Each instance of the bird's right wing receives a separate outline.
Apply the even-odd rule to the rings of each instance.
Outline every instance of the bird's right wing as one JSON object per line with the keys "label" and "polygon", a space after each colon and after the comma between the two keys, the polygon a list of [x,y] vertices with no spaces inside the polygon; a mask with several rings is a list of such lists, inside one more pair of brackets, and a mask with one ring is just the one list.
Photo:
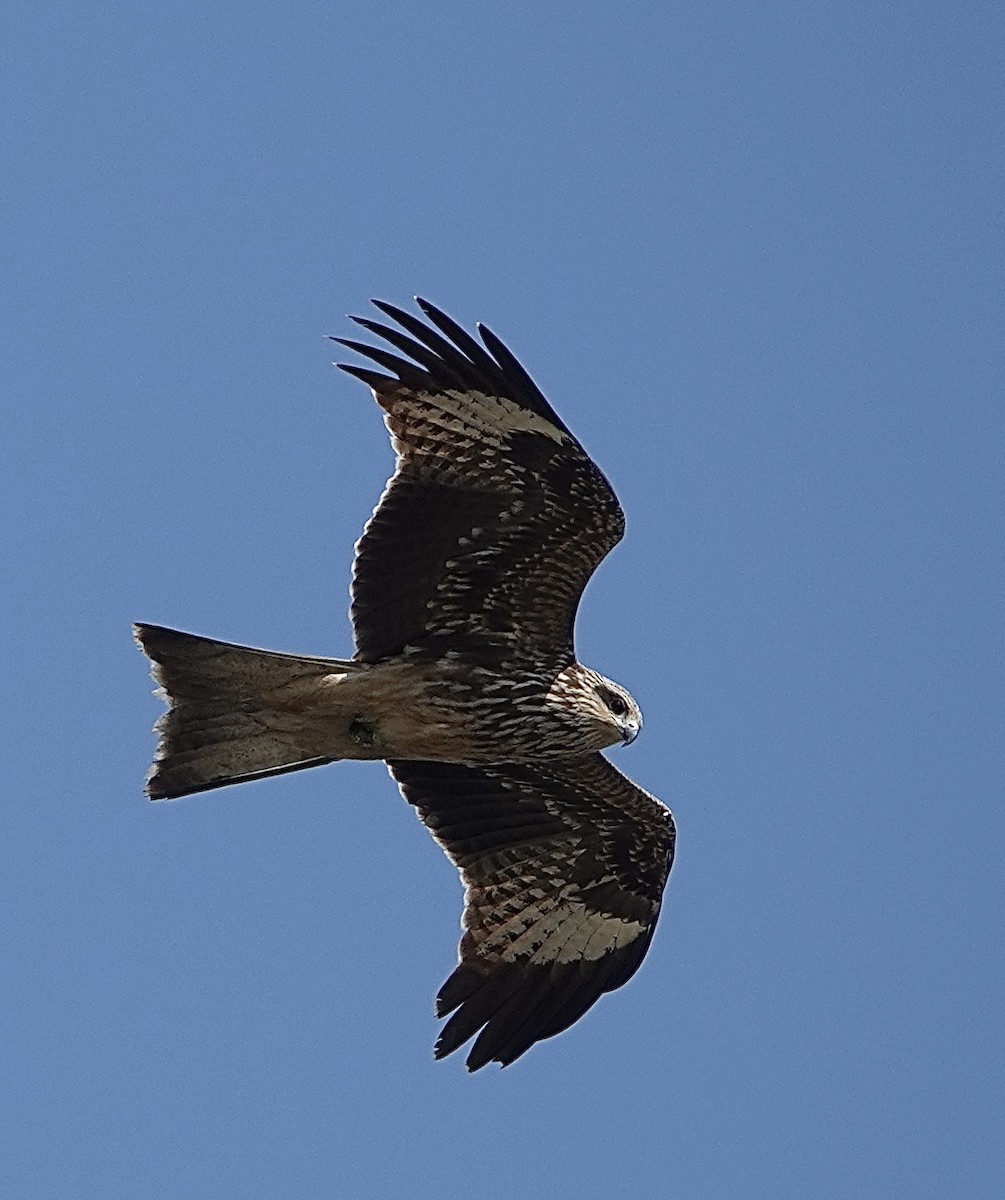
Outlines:
{"label": "bird's right wing", "polygon": [[612,488],[515,358],[489,330],[479,326],[483,346],[437,308],[419,300],[429,324],[386,303],[374,302],[407,332],[360,317],[357,322],[415,361],[360,342],[336,339],[394,374],[339,363],[370,386],[385,415],[396,456],[396,469],[359,543],[353,570],[352,617],[359,659],[372,662],[434,639],[441,654],[452,641],[470,655],[487,642],[513,640],[540,661],[571,663],[574,616],[582,592],[595,567],[622,536],[625,520]]}
{"label": "bird's right wing", "polygon": [[461,764],[395,761],[388,765],[403,793],[460,871],[466,888],[460,962],[437,996],[437,1014],[450,1017],[437,1042],[436,1057],[447,1055],[478,1033],[466,1065],[473,1071],[493,1060],[508,1065],[536,1042],[569,1028],[604,993],[624,985],[641,963],[652,937],[674,853],[675,827],[669,810],[598,755],[531,765],[467,766]]}

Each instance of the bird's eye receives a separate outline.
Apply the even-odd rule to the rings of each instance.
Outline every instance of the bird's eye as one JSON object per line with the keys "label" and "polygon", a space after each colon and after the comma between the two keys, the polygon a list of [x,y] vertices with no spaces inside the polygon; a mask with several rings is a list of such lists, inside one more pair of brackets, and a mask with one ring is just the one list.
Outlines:
{"label": "bird's eye", "polygon": [[610,711],[617,717],[623,717],[628,713],[629,707],[624,698],[615,693],[607,692],[604,696],[605,701]]}

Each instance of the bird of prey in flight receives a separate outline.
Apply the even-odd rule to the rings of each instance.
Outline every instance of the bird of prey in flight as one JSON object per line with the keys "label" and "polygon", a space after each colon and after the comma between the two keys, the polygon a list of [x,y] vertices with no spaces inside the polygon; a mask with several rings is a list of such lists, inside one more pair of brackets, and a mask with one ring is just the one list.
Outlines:
{"label": "bird of prey in flight", "polygon": [[676,830],[669,809],[622,775],[600,751],[636,738],[643,718],[627,690],[577,661],[572,633],[580,596],[593,571],[624,533],[624,515],[608,482],[514,356],[488,328],[477,326],[482,344],[429,302],[416,301],[426,320],[384,302],[373,302],[397,327],[358,317],[354,321],[393,349],[335,338],[379,367],[337,364],[371,388],[391,435],[396,468],[356,548],[351,587],[352,659],[306,657],[243,647],[151,625],[134,627],[169,709],[158,722],[159,743],[146,788],[151,799],[165,799],[344,759],[383,759],[407,800],[462,874],[465,893],[459,963],[437,996],[437,1016],[450,1016],[435,1046],[439,1059],[477,1035],[466,1063],[471,1071],[493,1061],[508,1065],[536,1042],[565,1030],[604,994],[623,985],[639,966],[651,941],[673,856]]}

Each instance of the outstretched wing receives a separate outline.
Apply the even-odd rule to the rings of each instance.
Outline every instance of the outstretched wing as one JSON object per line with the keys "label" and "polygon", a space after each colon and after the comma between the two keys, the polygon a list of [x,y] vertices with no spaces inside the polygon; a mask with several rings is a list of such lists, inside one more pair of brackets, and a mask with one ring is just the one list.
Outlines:
{"label": "outstretched wing", "polygon": [[352,318],[411,359],[351,340],[334,339],[392,371],[393,377],[367,368],[337,364],[369,385],[383,410],[396,455],[396,469],[357,547],[353,571],[352,616],[359,660],[376,661],[433,640],[442,654],[444,637],[466,647],[515,639],[541,661],[571,662],[575,610],[590,574],[623,534],[625,518],[609,484],[511,353],[488,329],[478,326],[484,347],[433,305],[417,301],[430,324],[388,304],[373,302],[407,332],[363,318]]}
{"label": "outstretched wing", "polygon": [[598,755],[535,765],[464,766],[459,764],[397,761],[388,764],[404,795],[460,870],[466,891],[459,965],[437,996],[437,1015],[453,1015],[440,1033],[435,1054],[443,1058],[478,1033],[466,1064],[473,1071],[493,1060],[508,1065],[536,1042],[567,1029],[604,993],[622,986],[640,965],[652,936],[673,857],[676,830],[669,810]]}

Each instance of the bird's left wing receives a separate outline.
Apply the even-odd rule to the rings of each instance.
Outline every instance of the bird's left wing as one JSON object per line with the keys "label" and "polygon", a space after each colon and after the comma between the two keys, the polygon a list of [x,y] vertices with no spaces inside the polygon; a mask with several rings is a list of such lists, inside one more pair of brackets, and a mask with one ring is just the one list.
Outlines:
{"label": "bird's left wing", "polygon": [[460,962],[437,996],[437,1015],[451,1017],[439,1036],[435,1056],[443,1058],[478,1033],[466,1063],[474,1071],[492,1060],[508,1065],[536,1042],[565,1030],[604,994],[623,985],[640,965],[652,937],[673,857],[676,830],[669,810],[598,755],[531,765],[466,766],[461,764],[395,761],[388,765],[403,794],[459,869],[466,888]]}

